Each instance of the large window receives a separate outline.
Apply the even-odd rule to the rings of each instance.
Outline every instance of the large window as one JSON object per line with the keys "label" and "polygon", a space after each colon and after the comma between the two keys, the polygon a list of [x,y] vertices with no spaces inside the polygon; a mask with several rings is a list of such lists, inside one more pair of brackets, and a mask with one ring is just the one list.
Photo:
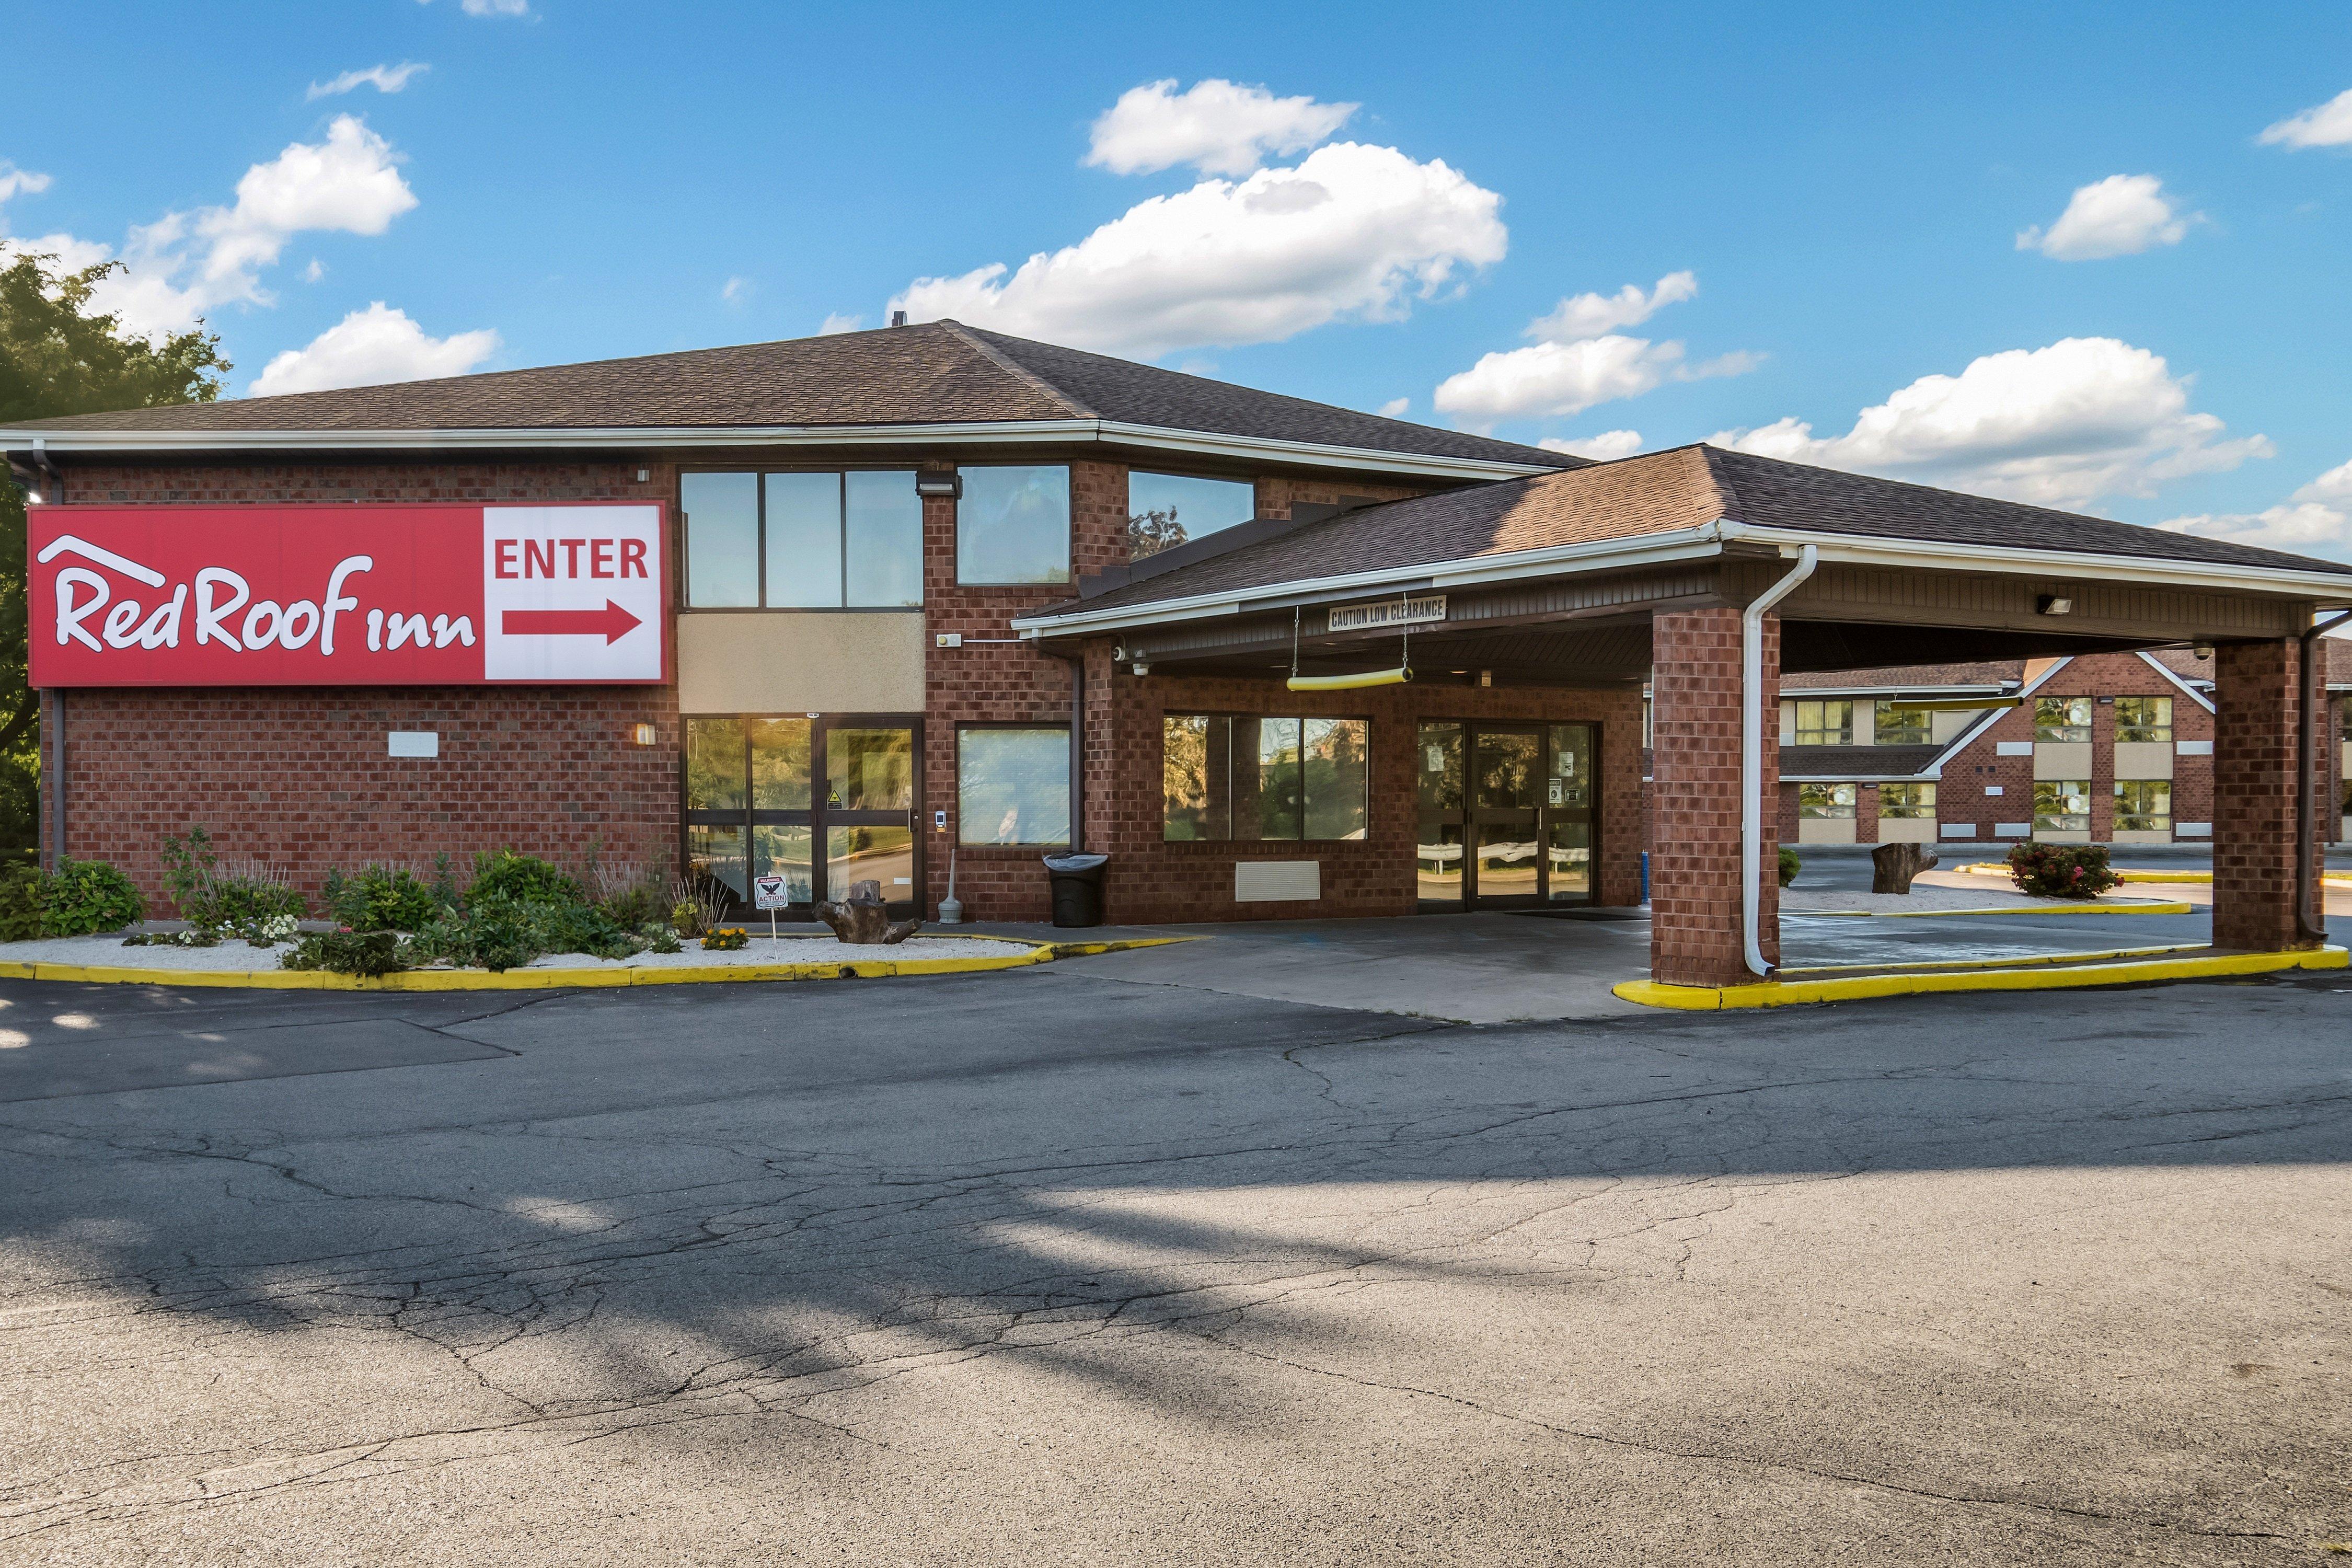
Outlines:
{"label": "large window", "polygon": [[695,608],[899,608],[922,604],[921,510],[912,470],[688,473],[681,477],[681,502],[687,526],[688,605]]}
{"label": "large window", "polygon": [[1168,714],[1163,719],[1164,838],[1170,840],[1325,840],[1362,838],[1366,834],[1369,726],[1366,720],[1243,715]]}
{"label": "large window", "polygon": [[2089,816],[2090,786],[2087,781],[2036,781],[2033,786],[2034,805],[2034,827],[2037,832],[2088,832],[2090,825]]}
{"label": "large window", "polygon": [[960,469],[962,493],[958,504],[958,582],[966,584],[991,585],[1053,584],[1069,582],[1071,510],[1068,468],[1055,467],[970,467]]}
{"label": "large window", "polygon": [[1800,700],[1794,703],[1794,743],[1798,745],[1851,744],[1853,740],[1853,703],[1849,700]]}
{"label": "large window", "polygon": [[2114,785],[2115,831],[2169,832],[2171,828],[2171,780],[2116,780]]}
{"label": "large window", "polygon": [[812,898],[812,721],[805,718],[688,718],[685,721],[685,772],[687,858],[690,873],[723,883],[740,900],[749,901],[751,876],[779,873],[787,877],[793,902],[805,903]]}
{"label": "large window", "polygon": [[1881,818],[1906,820],[1934,820],[1937,816],[1937,784],[1926,782],[1882,783],[1878,787],[1878,808]]}
{"label": "large window", "polygon": [[1891,701],[1880,700],[1874,703],[1874,728],[1875,742],[1883,745],[1927,743],[1931,738],[1930,713],[1918,709],[1901,710]]}
{"label": "large window", "polygon": [[1070,816],[1069,781],[1070,737],[1066,726],[1003,727],[972,726],[958,731],[959,839],[963,845],[1064,845],[1069,843]]}
{"label": "large window", "polygon": [[2118,742],[2170,742],[2173,739],[2173,700],[2168,697],[2127,696],[2116,699],[2116,738]]}
{"label": "large window", "polygon": [[1250,482],[1131,470],[1129,477],[1129,542],[1132,558],[1139,560],[1252,519],[1255,513],[1255,486]]}
{"label": "large window", "polygon": [[2035,739],[2039,743],[2078,743],[2090,742],[2094,699],[2086,697],[2037,698],[2035,703]]}
{"label": "large window", "polygon": [[1799,816],[1811,819],[1851,819],[1856,816],[1856,785],[1852,783],[1805,783],[1799,785]]}

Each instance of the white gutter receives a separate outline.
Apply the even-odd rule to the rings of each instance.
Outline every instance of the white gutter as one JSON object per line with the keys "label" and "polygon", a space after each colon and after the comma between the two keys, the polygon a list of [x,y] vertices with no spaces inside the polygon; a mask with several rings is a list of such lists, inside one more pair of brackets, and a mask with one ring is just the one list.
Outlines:
{"label": "white gutter", "polygon": [[1285,603],[1297,596],[1361,591],[1369,595],[1393,588],[1400,581],[1441,589],[1474,586],[1514,578],[1554,575],[1575,570],[1607,569],[1711,556],[1718,552],[1715,524],[1701,527],[1486,557],[1475,557],[1301,579],[1091,611],[1081,608],[1058,615],[1034,615],[1012,618],[1012,628],[1032,638],[1041,633],[1092,633],[1242,611],[1255,603]]}
{"label": "white gutter", "polygon": [[2303,593],[2315,595],[2325,603],[2352,605],[2352,575],[2169,558],[2116,555],[1822,532],[1746,524],[1727,520],[1718,525],[1724,540],[1747,540],[1785,546],[1816,544],[1822,560],[1839,563],[1903,567],[1932,566],[2088,580],[2119,580],[2272,594]]}
{"label": "white gutter", "polygon": [[42,443],[53,453],[370,451],[442,451],[483,449],[727,448],[764,446],[846,447],[919,445],[980,447],[1048,444],[1109,444],[1147,447],[1190,455],[1462,479],[1496,479],[1557,471],[1538,465],[1200,432],[1092,418],[1051,420],[944,422],[869,426],[815,425],[474,428],[407,430],[0,430],[0,448],[22,450]]}
{"label": "white gutter", "polygon": [[1741,895],[1744,954],[1748,969],[1760,979],[1769,979],[1773,970],[1762,956],[1759,939],[1760,894],[1762,701],[1762,625],[1764,615],[1815,573],[1820,554],[1813,543],[1801,545],[1795,567],[1747,607],[1742,616],[1742,838]]}

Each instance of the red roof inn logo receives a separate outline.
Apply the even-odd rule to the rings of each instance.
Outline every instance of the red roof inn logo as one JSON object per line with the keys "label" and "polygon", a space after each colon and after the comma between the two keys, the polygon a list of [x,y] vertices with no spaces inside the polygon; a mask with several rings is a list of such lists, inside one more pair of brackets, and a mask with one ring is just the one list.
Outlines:
{"label": "red roof inn logo", "polygon": [[573,503],[536,506],[457,505],[146,507],[49,506],[29,509],[31,678],[35,687],[446,684],[582,682],[648,684],[666,679],[664,509],[646,503]]}

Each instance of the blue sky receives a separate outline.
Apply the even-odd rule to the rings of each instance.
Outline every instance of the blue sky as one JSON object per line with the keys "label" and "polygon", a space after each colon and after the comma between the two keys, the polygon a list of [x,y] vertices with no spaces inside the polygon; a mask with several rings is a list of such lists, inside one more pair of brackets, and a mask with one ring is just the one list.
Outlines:
{"label": "blue sky", "polygon": [[[835,317],[879,326],[890,301],[1341,404],[1612,452],[1721,437],[1789,456],[2352,557],[2352,13],[2342,7],[630,7],[559,0],[381,0],[343,5],[11,5],[20,72],[0,132],[0,224],[15,241],[134,260],[125,311],[159,326],[200,309],[237,363],[233,389],[552,363],[809,334]],[[315,97],[343,72],[423,66]],[[1217,99],[1202,81],[1265,90]],[[1032,254],[1071,254],[1017,278]]]}

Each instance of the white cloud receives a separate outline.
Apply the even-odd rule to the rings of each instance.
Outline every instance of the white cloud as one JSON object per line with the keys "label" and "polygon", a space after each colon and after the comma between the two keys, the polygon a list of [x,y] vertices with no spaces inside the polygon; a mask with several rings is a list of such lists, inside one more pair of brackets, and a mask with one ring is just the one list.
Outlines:
{"label": "white cloud", "polygon": [[0,254],[54,253],[69,270],[119,258],[124,268],[100,281],[92,291],[96,308],[117,314],[126,328],[143,336],[186,330],[209,310],[229,300],[268,305],[272,298],[259,284],[259,268],[276,264],[294,233],[331,230],[369,236],[383,233],[394,218],[417,205],[389,144],[353,115],[336,117],[322,143],[291,143],[273,161],[250,166],[237,183],[234,205],[172,214],[131,228],[119,256],[110,245],[60,233],[23,239],[0,238]]}
{"label": "white cloud", "polygon": [[2352,146],[2352,89],[2348,89],[2326,103],[2310,108],[2265,128],[2259,139],[2263,144],[2283,144],[2292,149],[2342,146]]}
{"label": "white cloud", "polygon": [[719,291],[722,301],[730,305],[740,304],[748,299],[755,288],[751,279],[740,276],[730,276],[725,281]]}
{"label": "white cloud", "polygon": [[1626,284],[1612,297],[1590,292],[1562,299],[1553,311],[1529,324],[1525,335],[1537,341],[1566,343],[1596,337],[1644,321],[1664,306],[1693,298],[1698,292],[1694,272],[1684,270],[1663,277],[1646,296],[1637,284]]}
{"label": "white cloud", "polygon": [[1401,396],[1383,403],[1377,411],[1381,417],[1401,418],[1409,411],[1411,400],[1409,396]]}
{"label": "white cloud", "polygon": [[248,391],[248,395],[263,396],[457,375],[470,371],[501,346],[498,332],[488,330],[457,333],[439,340],[429,336],[404,312],[377,300],[363,310],[355,310],[300,349],[283,352],[272,358]]}
{"label": "white cloud", "polygon": [[834,335],[860,331],[863,326],[863,315],[830,313],[824,317],[818,330],[818,335]]}
{"label": "white cloud", "polygon": [[[465,15],[477,17],[520,17],[529,15],[529,0],[462,0],[461,8]],[[418,4],[430,4],[432,0],[418,0]]]}
{"label": "white cloud", "polygon": [[326,273],[326,268],[322,261],[313,257],[300,274],[305,282],[314,283],[320,280]]}
{"label": "white cloud", "polygon": [[2201,215],[2180,215],[2155,175],[2116,174],[2076,189],[2061,216],[2045,232],[2037,226],[2025,229],[2016,236],[2016,248],[2038,250],[2053,258],[2070,261],[2105,258],[2143,252],[2158,246],[2178,244]]}
{"label": "white cloud", "polygon": [[0,202],[5,202],[20,194],[37,194],[48,188],[53,180],[47,174],[20,169],[12,163],[0,159]]}
{"label": "white cloud", "polygon": [[1543,449],[1580,456],[1601,461],[1609,461],[1633,456],[1642,448],[1642,438],[1638,431],[1628,429],[1616,429],[1580,438],[1547,437],[1537,444]]}
{"label": "white cloud", "polygon": [[946,319],[1085,348],[1148,356],[1182,348],[1276,342],[1337,320],[1396,321],[1408,315],[1413,297],[1431,298],[1464,268],[1482,268],[1503,258],[1508,236],[1498,216],[1501,199],[1438,160],[1419,163],[1394,148],[1344,142],[1320,147],[1294,168],[1264,169],[1242,181],[1207,180],[1184,192],[1146,200],[1069,247],[1033,256],[1016,270],[997,263],[952,278],[921,278],[888,302],[919,321]]}
{"label": "white cloud", "polygon": [[2189,409],[2189,377],[2172,375],[2163,357],[2111,338],[2069,338],[2041,349],[2007,351],[1974,359],[1958,376],[1925,375],[1860,415],[1844,436],[1816,437],[1808,423],[1787,417],[1760,428],[1721,431],[1708,438],[1714,445],[1854,471],[1880,474],[2046,505],[2074,508],[2107,495],[2149,495],[2166,480],[2202,472],[2224,471],[2274,450],[2263,435],[2225,440],[2221,418]]}
{"label": "white cloud", "polygon": [[1083,163],[1122,174],[1145,174],[1191,163],[1203,174],[1242,176],[1257,170],[1267,156],[1302,153],[1331,137],[1360,105],[1354,103],[1319,103],[1306,96],[1276,99],[1264,88],[1241,86],[1220,79],[1203,79],[1179,95],[1174,78],[1131,88],[1093,123],[1090,149]]}
{"label": "white cloud", "polygon": [[2252,514],[2202,514],[2176,518],[2158,524],[2164,530],[2305,553],[2321,552],[2352,559],[2352,461],[2347,461],[2296,489],[2285,502]]}
{"label": "white cloud", "polygon": [[308,100],[347,93],[362,85],[371,85],[383,93],[391,94],[400,92],[413,77],[428,69],[425,63],[404,62],[397,66],[380,65],[362,69],[347,70],[327,82],[310,84],[307,94]]}
{"label": "white cloud", "polygon": [[1665,305],[1692,298],[1698,292],[1694,273],[1684,271],[1666,275],[1647,293],[1630,283],[1610,297],[1590,292],[1561,300],[1552,311],[1530,323],[1524,335],[1538,340],[1531,347],[1486,353],[1470,369],[1447,377],[1437,388],[1433,401],[1438,409],[1482,428],[1511,418],[1569,417],[1602,403],[1642,395],[1667,382],[1745,374],[1760,363],[1760,356],[1738,352],[1697,363],[1686,363],[1685,345],[1677,341],[1660,342],[1615,331],[1615,327],[1637,324]]}

